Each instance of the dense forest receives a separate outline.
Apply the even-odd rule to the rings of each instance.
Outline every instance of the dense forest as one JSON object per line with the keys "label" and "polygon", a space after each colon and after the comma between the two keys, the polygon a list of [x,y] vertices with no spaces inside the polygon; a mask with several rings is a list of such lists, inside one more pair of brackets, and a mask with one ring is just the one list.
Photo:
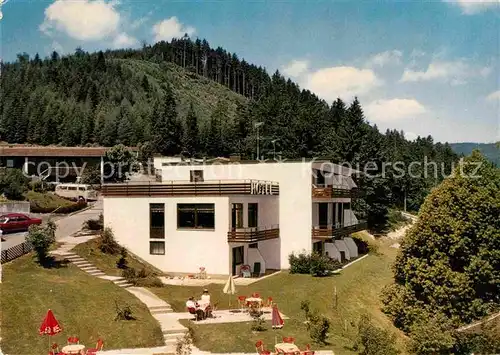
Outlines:
{"label": "dense forest", "polygon": [[[236,153],[245,158],[255,158],[256,137],[255,122],[264,122],[260,129],[261,158],[283,157],[290,158],[327,156],[337,162],[357,163],[361,168],[369,162],[375,162],[377,168],[369,170],[372,174],[386,172],[380,177],[362,177],[360,182],[368,193],[365,201],[372,210],[371,226],[383,223],[388,205],[403,206],[406,197],[408,210],[417,210],[428,192],[442,180],[441,163],[448,174],[457,157],[448,144],[434,143],[432,137],[419,137],[413,141],[406,140],[403,132],[393,130],[382,133],[366,122],[360,102],[355,98],[350,104],[338,99],[330,104],[276,72],[270,75],[261,67],[250,64],[221,48],[212,49],[207,41],[183,39],[164,42],[134,50],[116,50],[89,54],[79,47],[74,54],[61,56],[56,52],[43,60],[38,54],[31,58],[26,54],[20,54],[15,62],[1,64],[0,141],[15,143],[78,145],[141,145],[143,150],[167,155],[182,154],[189,156],[225,156]],[[431,174],[433,167],[415,166],[412,172],[414,178],[397,176],[394,166],[382,168],[383,163],[401,161],[407,166],[414,161],[423,162],[424,157],[437,163],[438,176]]]}

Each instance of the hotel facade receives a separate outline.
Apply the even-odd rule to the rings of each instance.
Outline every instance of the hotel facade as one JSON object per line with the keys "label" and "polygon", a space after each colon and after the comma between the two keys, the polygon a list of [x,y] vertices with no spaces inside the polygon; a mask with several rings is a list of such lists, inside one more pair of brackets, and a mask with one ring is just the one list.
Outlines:
{"label": "hotel facade", "polygon": [[102,188],[105,227],[111,227],[118,243],[162,271],[173,275],[196,274],[202,266],[209,275],[240,275],[241,267],[248,264],[252,271],[261,275],[273,270],[289,268],[289,254],[315,251],[326,254],[335,259],[349,259],[357,256],[357,247],[349,234],[366,228],[366,223],[353,212],[351,203],[360,193],[351,176],[352,170],[324,161],[255,162],[251,161],[216,161],[210,164],[178,162],[159,158],[154,160],[157,170],[157,182],[145,183],[107,184]]}

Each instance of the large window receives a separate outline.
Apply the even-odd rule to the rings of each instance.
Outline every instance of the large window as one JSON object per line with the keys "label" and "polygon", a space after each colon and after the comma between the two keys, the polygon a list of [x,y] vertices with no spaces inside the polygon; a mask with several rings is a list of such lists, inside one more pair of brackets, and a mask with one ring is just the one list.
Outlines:
{"label": "large window", "polygon": [[215,225],[215,209],[214,204],[178,204],[177,207],[178,224],[178,228],[189,228],[210,229],[214,229]]}
{"label": "large window", "polygon": [[238,228],[243,228],[243,204],[241,203],[233,203],[232,206],[232,227],[233,229]]}
{"label": "large window", "polygon": [[165,238],[165,204],[150,204],[150,238]]}
{"label": "large window", "polygon": [[150,241],[150,254],[153,255],[165,255],[165,242],[161,241]]}
{"label": "large window", "polygon": [[204,181],[203,174],[203,170],[191,170],[190,173],[190,182],[202,182]]}
{"label": "large window", "polygon": [[248,227],[257,227],[258,225],[258,204],[256,203],[249,203],[248,206]]}

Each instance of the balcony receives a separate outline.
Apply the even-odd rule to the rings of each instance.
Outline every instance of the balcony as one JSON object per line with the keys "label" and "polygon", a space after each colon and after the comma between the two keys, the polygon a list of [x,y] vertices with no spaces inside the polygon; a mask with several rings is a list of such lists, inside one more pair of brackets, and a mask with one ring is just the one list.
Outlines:
{"label": "balcony", "polygon": [[234,230],[230,230],[228,233],[228,242],[252,243],[272,239],[279,238],[279,225],[273,225],[271,226],[262,227],[246,228],[238,228]]}
{"label": "balcony", "polygon": [[312,186],[312,198],[320,199],[325,198],[323,199],[340,198],[352,198],[359,197],[363,195],[362,191],[357,188],[349,189],[331,187],[333,186],[322,187]]}
{"label": "balcony", "polygon": [[342,226],[336,227],[332,225],[318,226],[312,226],[312,239],[321,239],[326,240],[340,237],[363,230],[367,229],[367,224],[365,220],[361,220],[354,224],[347,226]]}
{"label": "balcony", "polygon": [[104,197],[160,197],[183,196],[211,196],[216,195],[220,196],[229,195],[279,195],[279,185],[275,182],[255,180],[207,180],[203,182],[192,182],[181,180],[176,181],[139,183],[130,183],[108,184],[103,185],[101,192]]}

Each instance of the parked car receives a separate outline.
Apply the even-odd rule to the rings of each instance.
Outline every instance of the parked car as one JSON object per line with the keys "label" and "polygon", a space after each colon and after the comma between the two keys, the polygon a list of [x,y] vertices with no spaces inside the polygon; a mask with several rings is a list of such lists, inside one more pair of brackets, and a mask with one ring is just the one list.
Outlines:
{"label": "parked car", "polygon": [[85,184],[78,184],[66,183],[68,184],[62,183],[64,184],[58,184],[55,188],[55,194],[62,197],[78,201],[83,200],[85,201],[90,200],[97,200],[97,193],[91,185]]}
{"label": "parked car", "polygon": [[18,213],[12,213],[0,215],[0,229],[4,234],[10,232],[19,232],[28,230],[29,226],[34,225],[40,225],[42,222],[42,220],[38,218],[32,218],[26,215]]}

